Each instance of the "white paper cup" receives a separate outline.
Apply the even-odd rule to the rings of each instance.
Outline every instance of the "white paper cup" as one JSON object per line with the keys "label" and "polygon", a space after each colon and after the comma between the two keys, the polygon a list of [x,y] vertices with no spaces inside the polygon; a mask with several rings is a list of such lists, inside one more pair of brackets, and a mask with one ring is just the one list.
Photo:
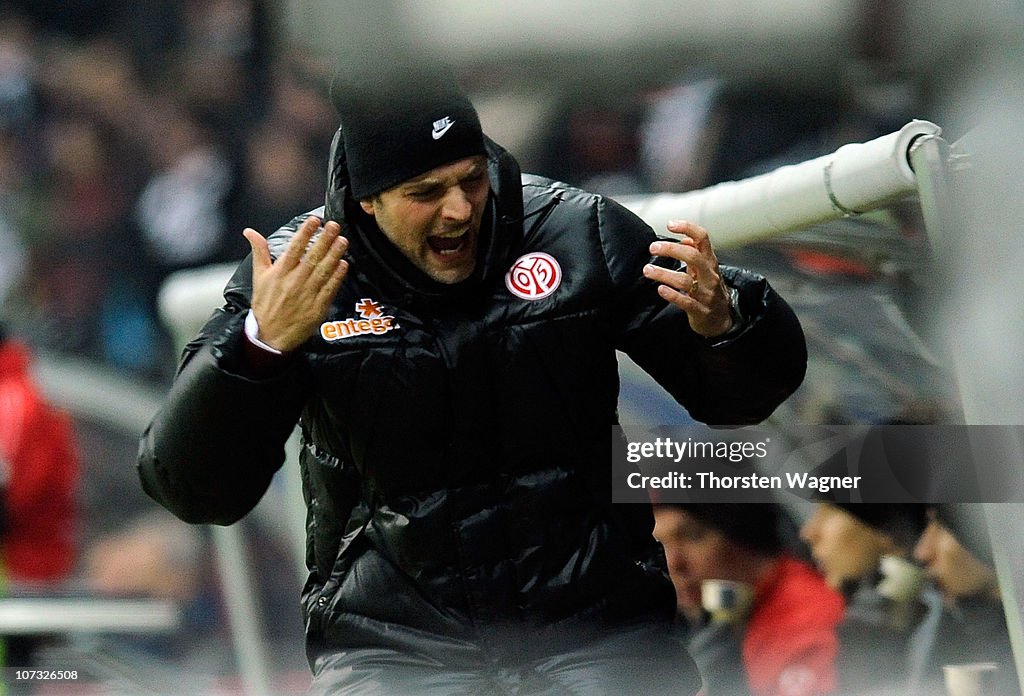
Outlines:
{"label": "white paper cup", "polygon": [[748,612],[753,601],[753,590],[751,586],[745,583],[726,580],[707,580],[702,582],[701,591],[702,607],[711,614],[713,620],[721,622],[731,622],[743,618]]}
{"label": "white paper cup", "polygon": [[919,594],[924,583],[925,576],[923,570],[912,562],[896,556],[886,555],[880,559],[880,570],[883,577],[877,588],[878,593],[882,596],[897,602],[908,602],[914,600]]}
{"label": "white paper cup", "polygon": [[993,696],[995,675],[998,667],[995,663],[989,662],[978,663],[947,665],[943,667],[946,690],[948,696]]}

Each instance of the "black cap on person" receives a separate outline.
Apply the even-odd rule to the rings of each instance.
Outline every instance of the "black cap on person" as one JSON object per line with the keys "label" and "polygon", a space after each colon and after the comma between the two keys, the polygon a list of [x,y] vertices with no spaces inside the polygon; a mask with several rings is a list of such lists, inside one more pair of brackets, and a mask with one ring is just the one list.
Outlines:
{"label": "black cap on person", "polygon": [[371,55],[352,59],[340,66],[332,84],[331,98],[341,120],[341,132],[353,199],[363,200],[437,167],[466,157],[485,154],[484,138],[477,111],[450,71],[441,66],[397,55],[387,55],[374,62]]}

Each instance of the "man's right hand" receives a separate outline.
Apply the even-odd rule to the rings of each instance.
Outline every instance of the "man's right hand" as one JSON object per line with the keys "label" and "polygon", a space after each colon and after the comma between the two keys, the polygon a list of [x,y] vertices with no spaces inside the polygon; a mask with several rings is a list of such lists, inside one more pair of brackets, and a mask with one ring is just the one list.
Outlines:
{"label": "man's right hand", "polygon": [[259,326],[259,341],[283,353],[295,350],[310,337],[325,318],[335,295],[348,271],[348,262],[342,259],[349,242],[341,233],[340,225],[334,221],[327,222],[318,238],[310,246],[310,241],[322,225],[320,218],[308,217],[298,229],[285,251],[276,261],[272,260],[266,238],[249,227],[242,233],[251,245],[253,273],[251,310]]}

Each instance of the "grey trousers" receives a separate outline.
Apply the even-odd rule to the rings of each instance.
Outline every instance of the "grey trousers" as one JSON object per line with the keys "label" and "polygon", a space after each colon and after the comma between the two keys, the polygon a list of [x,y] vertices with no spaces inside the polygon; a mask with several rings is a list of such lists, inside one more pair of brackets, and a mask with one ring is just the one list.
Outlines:
{"label": "grey trousers", "polygon": [[311,696],[628,696],[632,694],[686,696],[697,694],[701,685],[694,663],[679,642],[663,632],[645,628],[612,633],[581,646],[516,665],[503,665],[484,659],[477,665],[467,665],[463,659],[457,666],[445,664],[434,657],[390,649],[372,648],[325,654],[316,660]]}

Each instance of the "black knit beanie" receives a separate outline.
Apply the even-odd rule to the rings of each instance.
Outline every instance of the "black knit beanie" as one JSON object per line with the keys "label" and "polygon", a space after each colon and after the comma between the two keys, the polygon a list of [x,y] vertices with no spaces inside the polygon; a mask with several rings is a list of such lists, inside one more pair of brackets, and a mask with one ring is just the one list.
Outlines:
{"label": "black knit beanie", "polygon": [[927,505],[912,503],[894,504],[872,503],[842,503],[831,503],[843,509],[865,524],[893,538],[896,544],[907,549],[911,548],[924,530],[927,523]]}
{"label": "black knit beanie", "polygon": [[470,156],[485,154],[484,138],[477,112],[466,94],[447,69],[397,55],[373,56],[364,55],[340,65],[331,89],[331,98],[339,115],[352,195],[355,200],[363,200],[439,166]]}
{"label": "black knit beanie", "polygon": [[778,506],[771,503],[682,503],[664,505],[685,511],[704,524],[717,530],[733,541],[751,550],[773,555],[779,553],[784,546],[781,530],[782,515]]}

